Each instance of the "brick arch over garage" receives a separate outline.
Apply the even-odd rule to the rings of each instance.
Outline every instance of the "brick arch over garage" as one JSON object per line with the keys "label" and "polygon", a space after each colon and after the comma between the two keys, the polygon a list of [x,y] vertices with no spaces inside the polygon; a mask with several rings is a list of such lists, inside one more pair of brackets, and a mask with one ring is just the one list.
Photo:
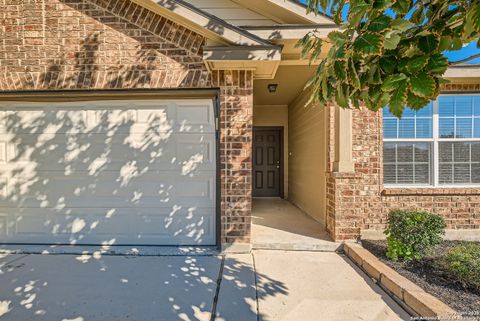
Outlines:
{"label": "brick arch over garage", "polygon": [[253,75],[251,71],[230,70],[209,72],[202,61],[202,45],[207,41],[204,37],[176,23],[127,0],[55,0],[33,1],[13,0],[0,5],[0,11],[4,22],[0,31],[3,42],[0,46],[0,92],[15,91],[82,90],[129,89],[170,89],[217,88],[219,92],[220,172],[221,178],[220,191],[221,233],[220,240],[221,244],[238,242],[245,243],[250,241],[251,192],[251,167],[250,163],[252,122],[252,95]]}

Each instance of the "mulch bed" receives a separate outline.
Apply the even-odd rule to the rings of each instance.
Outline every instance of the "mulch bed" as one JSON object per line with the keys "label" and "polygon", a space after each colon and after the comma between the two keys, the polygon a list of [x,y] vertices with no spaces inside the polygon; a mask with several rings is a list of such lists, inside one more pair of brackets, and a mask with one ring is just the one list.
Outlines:
{"label": "mulch bed", "polygon": [[420,261],[404,262],[394,262],[388,259],[385,254],[387,245],[385,241],[362,240],[362,246],[379,258],[384,263],[395,270],[402,275],[442,301],[460,313],[465,312],[480,311],[480,289],[465,288],[451,275],[447,272],[436,268],[433,263],[435,259],[441,256],[451,247],[459,244],[459,242],[453,241],[445,241],[440,245],[429,255]]}

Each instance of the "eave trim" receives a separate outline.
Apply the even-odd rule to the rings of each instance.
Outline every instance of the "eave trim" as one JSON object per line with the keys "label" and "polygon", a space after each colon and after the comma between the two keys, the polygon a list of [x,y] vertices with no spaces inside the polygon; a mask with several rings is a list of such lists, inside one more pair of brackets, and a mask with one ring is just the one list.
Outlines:
{"label": "eave trim", "polygon": [[269,45],[270,43],[238,27],[232,25],[221,19],[202,10],[197,8],[192,5],[181,0],[130,0],[133,2],[158,14],[174,21],[210,39],[219,41],[225,44],[248,45]]}

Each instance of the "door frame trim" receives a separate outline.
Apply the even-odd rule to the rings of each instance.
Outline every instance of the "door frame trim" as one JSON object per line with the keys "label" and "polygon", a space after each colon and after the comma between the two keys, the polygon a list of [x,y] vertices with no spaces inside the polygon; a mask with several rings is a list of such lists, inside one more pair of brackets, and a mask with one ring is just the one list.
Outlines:
{"label": "door frame trim", "polygon": [[[279,132],[280,138],[280,142],[279,146],[280,152],[280,171],[279,180],[280,198],[285,199],[284,182],[284,126],[253,126],[253,132],[257,131],[262,130],[274,130]],[[253,170],[254,166],[253,161],[253,147],[254,149],[253,133],[252,134],[252,157],[251,161],[252,167],[252,195],[253,193],[253,183],[254,185]]]}

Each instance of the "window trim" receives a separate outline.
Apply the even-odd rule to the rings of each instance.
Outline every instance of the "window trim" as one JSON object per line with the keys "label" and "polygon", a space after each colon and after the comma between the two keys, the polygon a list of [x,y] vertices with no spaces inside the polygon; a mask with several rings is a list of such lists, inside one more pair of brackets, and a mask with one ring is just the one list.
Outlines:
{"label": "window trim", "polygon": [[[430,174],[431,180],[430,184],[399,184],[385,183],[383,177],[383,186],[386,188],[420,189],[435,188],[480,188],[480,183],[462,184],[439,184],[439,142],[480,142],[480,138],[439,138],[439,97],[444,96],[457,96],[480,97],[480,93],[445,93],[439,95],[432,103],[432,138],[382,138],[382,176],[385,176],[383,163],[384,165],[383,149],[384,143],[419,143],[426,142],[431,144],[430,156],[432,161],[430,168]],[[382,126],[383,128],[383,113],[382,115]],[[382,128],[382,134],[384,129]]]}

